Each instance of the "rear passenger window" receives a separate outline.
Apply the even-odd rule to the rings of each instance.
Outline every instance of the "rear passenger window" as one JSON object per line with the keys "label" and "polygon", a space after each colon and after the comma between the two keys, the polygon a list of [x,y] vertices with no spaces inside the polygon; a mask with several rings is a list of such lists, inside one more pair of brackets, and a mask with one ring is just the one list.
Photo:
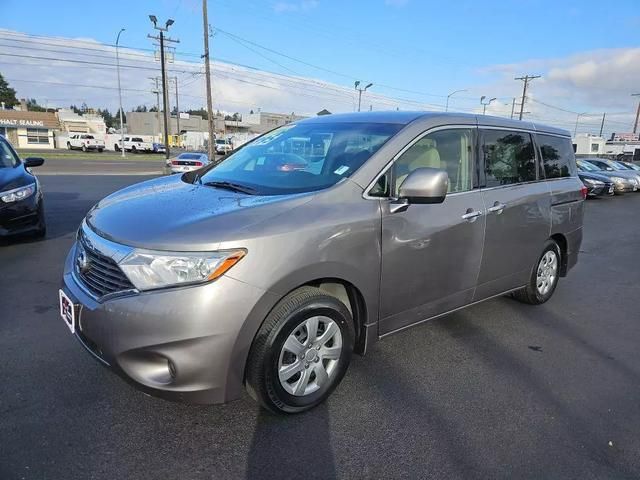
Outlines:
{"label": "rear passenger window", "polygon": [[473,189],[474,141],[474,129],[460,129],[441,130],[429,134],[420,139],[401,155],[394,164],[395,189],[393,194],[397,195],[400,186],[409,173],[419,168],[437,168],[447,172],[449,179],[449,193],[463,192]]}
{"label": "rear passenger window", "polygon": [[571,142],[568,138],[537,134],[537,138],[540,148],[545,175],[546,179],[567,177],[571,176],[573,170],[572,165],[574,161],[574,154]]}
{"label": "rear passenger window", "polygon": [[483,146],[485,166],[486,187],[492,187],[527,182],[536,180],[536,171],[535,154],[530,133],[498,130],[485,130],[483,134],[484,142]]}

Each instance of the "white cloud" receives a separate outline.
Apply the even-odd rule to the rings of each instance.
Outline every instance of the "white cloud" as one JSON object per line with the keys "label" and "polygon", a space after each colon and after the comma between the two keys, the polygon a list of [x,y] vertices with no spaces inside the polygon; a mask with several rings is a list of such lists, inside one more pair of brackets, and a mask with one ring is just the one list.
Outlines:
{"label": "white cloud", "polygon": [[279,1],[274,3],[272,7],[274,11],[279,13],[288,12],[292,12],[307,11],[316,8],[319,4],[319,0],[304,0],[295,2],[289,1]]}

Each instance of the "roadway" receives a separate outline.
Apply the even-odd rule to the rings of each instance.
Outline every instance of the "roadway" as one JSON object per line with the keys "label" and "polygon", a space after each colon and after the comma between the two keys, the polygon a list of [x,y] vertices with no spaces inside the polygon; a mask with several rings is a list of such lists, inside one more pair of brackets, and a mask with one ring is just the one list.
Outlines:
{"label": "roadway", "polygon": [[[501,297],[397,334],[375,345],[365,358],[355,357],[345,379],[327,403],[306,414],[279,418],[263,411],[246,395],[236,402],[218,406],[193,406],[171,403],[142,394],[96,363],[72,337],[58,315],[57,298],[64,258],[72,243],[78,225],[90,206],[112,191],[144,179],[150,159],[132,169],[112,166],[109,176],[71,174],[42,175],[40,179],[45,190],[49,233],[43,241],[13,241],[0,247],[0,380],[0,479],[226,478],[448,478],[640,478],[640,333],[638,291],[640,281],[639,228],[640,194],[592,201],[586,205],[585,236],[579,264],[560,284],[550,302],[536,308]],[[95,163],[77,167],[95,174]]]}

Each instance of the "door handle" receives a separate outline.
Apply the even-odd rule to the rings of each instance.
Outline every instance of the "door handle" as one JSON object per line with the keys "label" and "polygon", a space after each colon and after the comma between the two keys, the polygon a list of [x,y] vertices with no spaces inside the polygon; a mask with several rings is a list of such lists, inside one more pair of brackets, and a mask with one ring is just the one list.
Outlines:
{"label": "door handle", "polygon": [[483,214],[482,211],[481,211],[475,210],[477,211],[469,211],[461,216],[462,219],[470,221],[470,222],[475,221],[475,219]]}
{"label": "door handle", "polygon": [[501,214],[506,206],[506,205],[497,201],[496,201],[493,206],[488,208],[487,211],[489,213],[494,213]]}

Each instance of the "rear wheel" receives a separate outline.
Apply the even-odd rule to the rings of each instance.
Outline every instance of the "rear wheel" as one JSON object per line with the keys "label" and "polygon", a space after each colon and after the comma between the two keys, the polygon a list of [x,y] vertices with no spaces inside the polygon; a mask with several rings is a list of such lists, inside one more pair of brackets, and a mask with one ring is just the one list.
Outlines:
{"label": "rear wheel", "polygon": [[67,142],[67,149],[70,150],[72,149],[70,142]]}
{"label": "rear wheel", "polygon": [[116,152],[120,152],[120,146],[118,144],[114,144],[114,149]]}
{"label": "rear wheel", "polygon": [[534,305],[538,305],[544,303],[550,299],[554,292],[558,282],[561,262],[561,253],[558,244],[552,240],[548,240],[538,261],[535,268],[533,269],[529,283],[526,287],[513,293],[514,298],[521,302]]}
{"label": "rear wheel", "polygon": [[341,381],[349,365],[355,338],[352,318],[346,306],[339,300],[314,287],[302,287],[288,295],[280,301],[266,319],[255,338],[250,352],[246,370],[246,384],[250,395],[268,409],[277,413],[296,413],[308,410],[323,402],[333,391]]}
{"label": "rear wheel", "polygon": [[137,153],[137,150],[135,146],[133,146],[131,147],[131,151],[133,154]]}
{"label": "rear wheel", "polygon": [[83,144],[82,146],[82,150],[83,152],[87,152],[87,148],[86,145]]}

